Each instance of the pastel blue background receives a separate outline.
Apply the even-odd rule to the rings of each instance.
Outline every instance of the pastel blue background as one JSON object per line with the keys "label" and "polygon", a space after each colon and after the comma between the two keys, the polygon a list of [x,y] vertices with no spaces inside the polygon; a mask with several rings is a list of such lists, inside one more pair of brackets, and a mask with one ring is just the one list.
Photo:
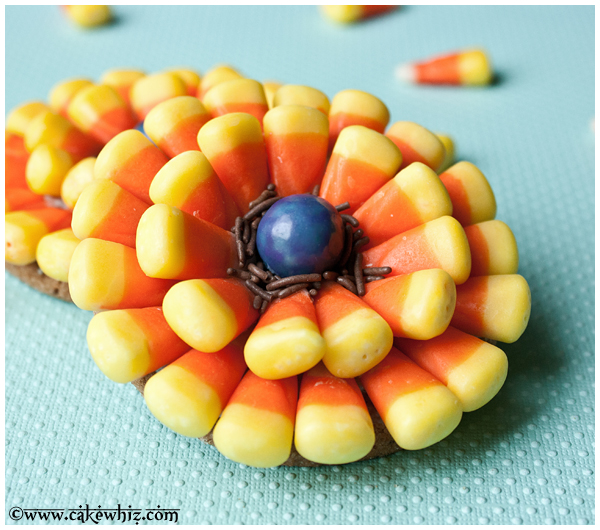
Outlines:
{"label": "pastel blue background", "polygon": [[[311,468],[250,469],[227,460],[212,448],[169,432],[154,420],[133,387],[113,384],[100,373],[87,352],[85,333],[91,314],[37,293],[7,275],[5,282],[6,508],[73,508],[86,505],[180,508],[182,523],[310,524],[488,524],[594,524],[594,134],[590,125],[594,112],[594,7],[405,7],[393,14],[350,27],[339,27],[322,18],[315,7],[114,7],[118,23],[87,32],[71,24],[56,6],[6,7],[6,110],[30,99],[45,99],[52,85],[66,78],[86,76],[96,80],[109,67],[136,67],[151,72],[174,66],[189,66],[204,72],[217,63],[231,63],[249,77],[316,86],[331,97],[338,91],[350,87],[369,91],[387,103],[393,120],[414,120],[433,130],[449,132],[455,140],[459,159],[471,160],[483,170],[496,192],[499,218],[509,224],[517,237],[521,258],[520,271],[530,282],[534,303],[529,327],[518,343],[504,346],[510,362],[508,381],[495,399],[481,410],[467,414],[454,434],[432,448],[344,466]],[[489,51],[500,79],[497,85],[482,89],[405,86],[393,77],[396,64],[463,47],[482,45]]]}

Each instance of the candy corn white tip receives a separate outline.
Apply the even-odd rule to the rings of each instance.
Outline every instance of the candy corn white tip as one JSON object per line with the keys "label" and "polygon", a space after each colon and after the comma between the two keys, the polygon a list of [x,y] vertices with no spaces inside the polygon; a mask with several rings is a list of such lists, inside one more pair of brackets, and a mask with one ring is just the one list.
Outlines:
{"label": "candy corn white tip", "polygon": [[397,78],[408,83],[416,83],[416,79],[415,70],[412,64],[407,64],[400,65],[396,68],[395,73]]}

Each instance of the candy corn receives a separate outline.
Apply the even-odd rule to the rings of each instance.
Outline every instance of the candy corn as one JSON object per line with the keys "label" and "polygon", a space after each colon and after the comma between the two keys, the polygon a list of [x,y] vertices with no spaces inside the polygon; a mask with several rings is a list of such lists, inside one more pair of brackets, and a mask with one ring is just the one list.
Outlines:
{"label": "candy corn", "polygon": [[172,73],[173,73],[180,77],[185,84],[187,90],[187,94],[190,96],[196,97],[201,78],[199,74],[195,71],[191,69],[187,68],[173,68],[166,71]]}
{"label": "candy corn", "polygon": [[150,187],[150,197],[155,204],[166,204],[177,208],[191,215],[209,222],[227,230],[234,226],[236,218],[239,214],[238,208],[220,180],[204,154],[198,151],[187,151],[176,156],[161,168],[154,178]]}
{"label": "candy corn", "polygon": [[70,120],[86,133],[102,143],[106,143],[120,132],[133,128],[136,124],[136,119],[125,100],[120,96],[116,90],[108,85],[92,85],[78,91],[68,105],[67,113]]}
{"label": "candy corn", "polygon": [[171,158],[185,151],[198,150],[197,135],[201,127],[210,119],[210,115],[204,106],[197,98],[189,96],[179,96],[160,103],[149,112],[144,121],[144,130],[156,145]]}
{"label": "candy corn", "polygon": [[420,270],[440,268],[448,272],[456,284],[464,283],[469,276],[471,267],[471,259],[468,241],[463,229],[456,219],[448,216],[443,216],[400,234],[364,252],[363,257],[364,267],[380,267],[387,266],[391,267],[393,275],[406,274]]}
{"label": "candy corn", "polygon": [[383,102],[376,97],[368,93],[357,90],[343,90],[335,95],[331,102],[331,106],[329,112],[330,150],[332,150],[341,131],[346,127],[353,125],[360,125],[380,133],[383,133],[389,121],[389,111]]}
{"label": "candy corn", "polygon": [[90,321],[87,332],[87,342],[92,357],[102,372],[111,380],[120,383],[127,383],[144,376],[176,360],[191,349],[169,327],[163,315],[161,307],[149,307],[147,308],[112,310],[98,313]]}
{"label": "candy corn", "polygon": [[173,281],[151,278],[145,275],[138,264],[135,249],[117,243],[88,237],[79,244],[72,256],[68,279],[70,295],[74,303],[82,309],[96,311],[107,309],[138,308],[156,306],[161,304],[165,294],[174,283]]}
{"label": "candy corn", "polygon": [[237,113],[241,112],[250,114],[256,118],[261,123],[264,116],[268,109],[268,105],[262,84],[257,81],[249,79],[236,79],[220,83],[209,90],[201,100],[213,118],[230,113]]}
{"label": "candy corn", "polygon": [[138,130],[129,130],[120,133],[107,143],[97,157],[94,169],[95,178],[109,179],[148,204],[152,204],[149,194],[150,185],[155,175],[169,159]]}
{"label": "candy corn", "polygon": [[248,204],[257,198],[269,183],[266,151],[260,124],[256,118],[246,113],[231,113],[213,119],[204,125],[198,133],[198,143],[202,151],[206,156],[235,202],[241,212],[246,213],[249,209]]}
{"label": "candy corn", "polygon": [[412,64],[401,65],[396,71],[397,76],[404,81],[420,84],[456,85],[480,86],[489,84],[493,78],[492,68],[487,55],[481,50],[466,50],[461,52],[448,54]]}
{"label": "candy corn", "polygon": [[43,112],[51,110],[46,103],[39,101],[31,101],[33,102],[26,103],[12,110],[7,116],[5,126],[7,132],[23,137],[32,119],[34,118]]}
{"label": "candy corn", "polygon": [[31,152],[37,147],[43,144],[66,151],[72,155],[76,161],[89,156],[95,156],[100,150],[101,144],[85,134],[62,116],[56,113],[49,111],[42,111],[32,118],[28,125],[24,135],[25,145],[28,151]]}
{"label": "candy corn", "polygon": [[519,258],[516,240],[510,228],[500,220],[490,220],[465,227],[465,233],[469,242],[472,260],[471,276],[483,276],[499,274],[513,274],[517,272]]}
{"label": "candy corn", "polygon": [[73,209],[82,191],[94,178],[94,169],[96,157],[88,157],[75,164],[67,173],[62,183],[60,194],[63,201],[67,207]]}
{"label": "candy corn", "polygon": [[144,389],[144,398],[151,413],[162,423],[172,430],[184,436],[201,437],[209,433],[246,370],[240,345],[231,343],[219,351],[208,353],[194,350],[190,351],[150,378]]}
{"label": "candy corn", "polygon": [[317,89],[311,87],[299,85],[285,85],[280,87],[274,95],[273,102],[273,107],[284,105],[298,105],[310,107],[317,109],[327,116],[330,110],[330,103],[328,98],[324,93]]}
{"label": "candy corn", "polygon": [[100,81],[103,84],[113,87],[119,94],[125,102],[130,103],[129,93],[131,88],[135,83],[137,81],[146,76],[145,72],[138,70],[117,69],[113,69],[106,72],[101,76]]}
{"label": "candy corn", "polygon": [[452,138],[446,134],[440,133],[436,133],[436,135],[443,145],[445,150],[444,159],[441,165],[437,170],[438,173],[441,173],[454,164],[455,160],[455,149],[454,142]]}
{"label": "candy corn", "polygon": [[64,150],[45,144],[41,144],[33,150],[28,160],[26,167],[26,178],[29,188],[34,192],[41,195],[45,195],[60,196],[62,184],[69,170],[73,167],[74,163],[73,156]]}
{"label": "candy corn", "polygon": [[387,357],[379,364],[360,378],[367,393],[396,443],[403,449],[416,450],[425,448],[438,442],[450,434],[458,425],[462,417],[462,410],[459,401],[455,395],[437,379],[414,363],[396,348],[392,348]]}
{"label": "candy corn", "polygon": [[462,161],[452,166],[440,175],[440,179],[447,189],[453,204],[453,216],[464,226],[494,219],[496,212],[496,201],[491,187],[482,172],[475,166],[468,162]]}
{"label": "candy corn", "polygon": [[199,86],[197,95],[199,99],[203,99],[205,94],[212,88],[220,83],[236,79],[240,79],[244,76],[231,67],[226,65],[219,65],[207,72],[202,79]]}
{"label": "candy corn", "polygon": [[5,215],[5,261],[15,265],[26,265],[32,263],[36,260],[36,249],[41,238],[47,234],[70,226],[71,220],[71,212],[57,208],[47,207],[33,210],[11,212]]}
{"label": "candy corn", "polygon": [[376,191],[393,177],[401,166],[402,156],[399,150],[390,140],[380,133],[359,125],[352,125],[342,130],[336,143],[326,169],[320,189],[320,196],[328,201],[334,206],[348,201],[351,208],[344,213],[352,213],[359,207]]}
{"label": "candy corn", "polygon": [[328,138],[328,123],[326,115],[313,108],[295,105],[284,105],[276,107],[265,114],[263,122],[267,155],[271,178],[280,196],[285,196],[310,192],[321,181],[327,160]]}
{"label": "candy corn", "polygon": [[440,217],[452,214],[452,205],[449,195],[441,181],[432,169],[419,162],[415,162],[401,171],[391,180],[385,184],[369,198],[365,202],[362,206],[355,211],[354,215],[359,221],[361,227],[369,237],[370,241],[364,249],[375,246],[403,232]]}
{"label": "candy corn", "polygon": [[41,271],[51,278],[63,282],[68,282],[68,273],[72,256],[75,249],[80,241],[73,233],[72,228],[66,228],[50,233],[41,238],[38,244],[36,252],[36,260]]}
{"label": "candy corn", "polygon": [[363,300],[379,314],[389,325],[394,335],[398,337],[409,337],[421,340],[427,340],[440,334],[448,327],[454,311],[456,300],[456,288],[454,282],[448,273],[440,269],[428,269],[405,275],[391,277],[366,284],[366,293]]}
{"label": "candy corn", "polygon": [[26,167],[29,157],[29,152],[25,147],[23,137],[13,133],[6,131],[5,136],[5,189],[16,188],[29,189],[26,179]]}
{"label": "candy corn", "polygon": [[482,340],[462,332],[450,326],[443,334],[430,340],[395,339],[394,344],[414,362],[445,384],[459,400],[464,411],[468,412],[478,409],[490,401],[498,392],[506,379],[508,367],[507,357],[502,350]]}
{"label": "candy corn", "polygon": [[18,187],[14,188],[7,188],[5,192],[5,213],[22,210],[36,209],[43,208],[46,204],[45,198],[37,194],[26,188],[21,188]]}
{"label": "candy corn", "polygon": [[139,264],[143,271],[150,277],[183,280],[197,278],[215,278],[226,277],[228,267],[235,267],[238,261],[234,234],[203,220],[164,204],[157,204],[152,206],[142,215],[137,228],[136,247]]}
{"label": "candy corn", "polygon": [[277,91],[282,85],[282,83],[275,81],[263,81],[262,83],[265,94],[269,108],[270,109],[274,107],[274,96]]}
{"label": "candy corn", "polygon": [[391,328],[382,317],[360,298],[336,283],[326,282],[322,286],[315,300],[315,308],[320,329],[325,342],[325,352],[323,362],[331,374],[337,377],[346,378],[356,377],[373,367],[385,357],[392,346],[393,336]]}
{"label": "candy corn", "polygon": [[274,467],[282,464],[290,457],[298,396],[298,382],[296,376],[275,381],[263,379],[248,371],[232,395],[214,429],[213,439],[218,450],[226,457],[236,462],[255,467]]}
{"label": "candy corn", "polygon": [[52,111],[60,114],[68,118],[67,110],[70,103],[76,94],[83,89],[93,85],[91,81],[87,79],[72,79],[70,80],[64,81],[54,86],[49,95],[49,104]]}
{"label": "candy corn", "polygon": [[148,209],[148,205],[113,182],[105,179],[97,179],[90,183],[82,192],[73,211],[72,227],[75,235],[80,239],[95,238],[111,241],[135,248],[137,227],[142,214]]}
{"label": "candy corn", "polygon": [[451,325],[467,333],[477,336],[509,343],[515,342],[523,333],[528,323],[531,310],[531,296],[529,287],[525,279],[517,274],[472,277],[462,285],[457,287],[457,298],[455,312],[451,321]]}
{"label": "candy corn", "polygon": [[106,5],[67,5],[62,6],[72,21],[85,28],[91,28],[108,23],[112,17],[110,6]]}
{"label": "candy corn", "polygon": [[256,321],[259,312],[252,306],[254,296],[245,286],[242,281],[234,278],[222,279],[190,280],[177,283],[166,295],[163,304],[164,315],[171,327],[187,344],[201,351],[214,352],[221,349]]}
{"label": "candy corn", "polygon": [[303,374],[301,384],[295,426],[295,446],[299,454],[314,462],[322,464],[342,464],[358,460],[367,455],[374,445],[375,437],[372,421],[360,390],[354,379],[340,379],[330,374],[322,363]]}
{"label": "candy corn", "polygon": [[131,104],[137,115],[138,119],[143,121],[150,110],[158,104],[168,99],[179,96],[183,96],[188,94],[186,85],[182,79],[178,75],[168,72],[164,72],[146,76],[139,79],[132,85],[129,94]]}
{"label": "candy corn", "polygon": [[335,22],[345,24],[354,23],[364,19],[385,14],[394,10],[400,6],[395,5],[321,5],[321,9],[325,16]]}
{"label": "candy corn", "polygon": [[319,331],[315,309],[307,291],[303,290],[288,297],[273,301],[260,319],[256,327],[249,337],[244,350],[245,358],[249,368],[258,376],[267,379],[280,379],[302,373],[317,364],[325,355],[325,342]]}
{"label": "candy corn", "polygon": [[393,124],[388,130],[385,135],[392,140],[402,153],[402,164],[401,169],[405,168],[416,161],[424,164],[435,171],[439,169],[444,161],[445,151],[444,146],[440,140],[436,135],[420,125],[413,122],[405,121],[400,121]]}

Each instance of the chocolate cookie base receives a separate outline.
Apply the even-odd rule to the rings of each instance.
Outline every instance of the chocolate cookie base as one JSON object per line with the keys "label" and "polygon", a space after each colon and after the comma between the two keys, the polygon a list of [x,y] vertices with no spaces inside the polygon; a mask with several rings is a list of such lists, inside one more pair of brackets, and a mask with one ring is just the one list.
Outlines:
{"label": "chocolate cookie base", "polygon": [[21,266],[8,263],[5,262],[5,268],[8,272],[22,281],[31,287],[42,293],[62,300],[68,302],[72,302],[69,291],[68,284],[51,278],[44,274],[39,268],[37,263]]}
{"label": "chocolate cookie base", "polygon": [[[376,441],[371,451],[364,457],[360,461],[368,460],[389,455],[399,451],[400,447],[396,444],[370,400],[368,396],[364,395],[367,406],[372,419],[374,428]],[[300,455],[293,445],[289,459],[281,465],[287,466],[300,467],[315,467],[325,465],[310,461]],[[131,382],[143,396],[145,384],[148,380],[155,373],[153,373]],[[214,446],[212,431],[199,440]]]}

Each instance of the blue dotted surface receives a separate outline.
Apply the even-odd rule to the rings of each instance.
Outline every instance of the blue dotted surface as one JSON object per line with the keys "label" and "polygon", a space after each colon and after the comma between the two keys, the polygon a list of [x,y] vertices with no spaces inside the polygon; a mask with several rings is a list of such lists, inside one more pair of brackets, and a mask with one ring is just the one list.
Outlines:
{"label": "blue dotted surface", "polygon": [[[73,508],[89,506],[179,509],[179,523],[230,524],[594,524],[594,134],[590,126],[594,113],[594,7],[444,7],[406,6],[391,15],[349,27],[339,27],[322,18],[316,7],[114,7],[117,23],[91,31],[75,27],[56,6],[6,8],[6,110],[31,99],[45,99],[52,85],[66,78],[86,76],[96,80],[109,67],[136,67],[151,72],[174,66],[189,66],[204,72],[216,63],[230,63],[252,78],[315,86],[331,96],[345,87],[370,91],[387,103],[393,120],[414,120],[433,130],[452,134],[459,157],[477,164],[490,180],[498,202],[498,218],[510,224],[518,240],[521,258],[520,271],[530,283],[534,301],[528,330],[517,343],[504,346],[510,364],[508,380],[498,396],[481,410],[467,414],[453,435],[431,448],[339,467],[252,469],[226,460],[213,447],[173,434],[153,419],[135,388],[111,383],[99,372],[86,349],[85,333],[91,314],[39,294],[8,275],[5,281],[6,523],[10,508]],[[398,63],[476,44],[488,49],[500,78],[496,85],[482,89],[403,86],[392,73]]]}

